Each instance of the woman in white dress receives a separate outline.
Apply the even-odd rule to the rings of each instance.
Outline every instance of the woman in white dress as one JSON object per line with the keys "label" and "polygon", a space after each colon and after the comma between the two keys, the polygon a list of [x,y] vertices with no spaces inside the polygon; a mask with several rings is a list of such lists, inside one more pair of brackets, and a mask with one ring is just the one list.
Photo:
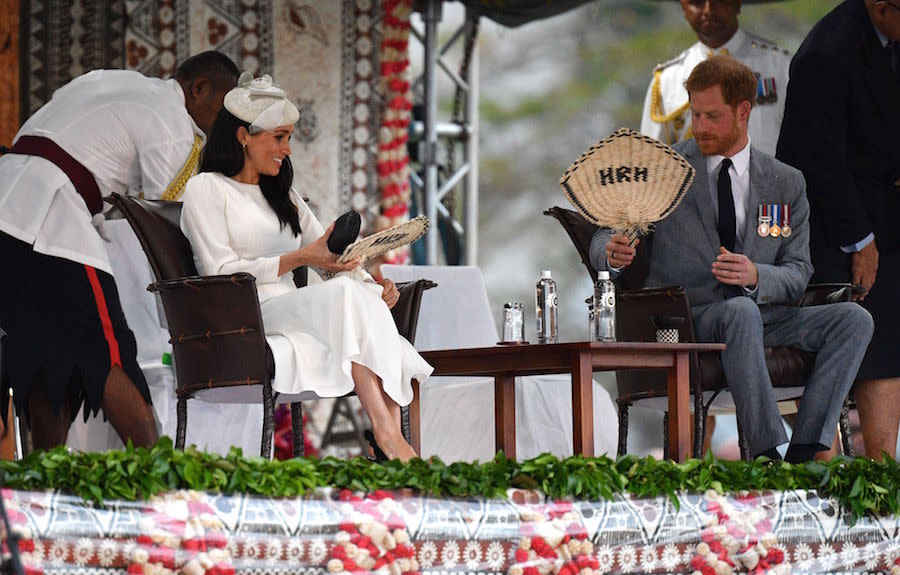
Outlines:
{"label": "woman in white dress", "polygon": [[[292,360],[276,359],[275,392],[320,397],[340,397],[354,389],[371,421],[377,446],[391,459],[408,460],[416,455],[401,433],[399,408],[412,400],[411,378],[423,382],[433,370],[397,331],[390,312],[400,294],[390,279],[377,284],[355,261],[340,264],[325,244],[335,225],[326,231],[296,191],[291,188],[292,176],[289,140],[299,113],[283,91],[265,76],[245,82],[243,76],[237,87],[226,95],[224,106],[210,133],[199,172],[187,184],[183,200],[181,227],[191,244],[199,273],[209,275],[246,272],[255,276],[266,335],[287,343]],[[294,286],[291,271],[303,265],[335,274],[332,279],[298,289]]]}

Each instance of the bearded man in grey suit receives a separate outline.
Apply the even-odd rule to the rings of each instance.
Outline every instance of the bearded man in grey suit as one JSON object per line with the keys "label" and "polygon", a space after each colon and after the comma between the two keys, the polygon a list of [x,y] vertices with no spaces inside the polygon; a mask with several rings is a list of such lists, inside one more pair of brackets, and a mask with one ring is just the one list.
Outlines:
{"label": "bearded man in grey suit", "polygon": [[[683,285],[691,304],[695,334],[700,341],[726,343],[721,359],[726,379],[752,455],[781,459],[776,447],[787,441],[765,361],[764,346],[790,346],[817,353],[814,367],[805,387],[785,459],[792,462],[809,461],[817,451],[828,449],[835,434],[841,406],[853,382],[875,326],[867,311],[852,301],[804,308],[796,306],[813,272],[809,252],[808,205],[803,174],[752,147],[748,135],[748,120],[755,100],[757,81],[752,70],[728,56],[714,56],[697,65],[686,82],[695,138],[674,146],[694,168],[697,175],[680,205],[654,228],[647,287]],[[616,273],[633,262],[635,249],[626,237],[602,228],[593,237],[590,260],[595,267]],[[789,219],[779,216],[757,217],[762,206],[790,214]]]}

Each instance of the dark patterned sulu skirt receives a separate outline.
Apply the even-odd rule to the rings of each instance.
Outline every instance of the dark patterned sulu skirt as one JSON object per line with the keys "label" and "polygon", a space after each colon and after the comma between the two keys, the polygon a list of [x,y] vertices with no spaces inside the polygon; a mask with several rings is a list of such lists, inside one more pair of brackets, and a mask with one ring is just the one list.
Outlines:
{"label": "dark patterned sulu skirt", "polygon": [[68,397],[73,417],[84,403],[86,419],[89,414],[96,415],[101,408],[105,382],[112,366],[120,365],[149,404],[149,390],[136,359],[136,342],[123,313],[114,280],[111,275],[80,263],[35,252],[29,244],[0,232],[0,265],[5,272],[0,277],[0,326],[9,334],[2,347],[0,408],[5,419],[11,387],[14,391],[14,400],[18,412],[28,417],[28,396],[35,378],[43,378],[53,407],[58,412]]}

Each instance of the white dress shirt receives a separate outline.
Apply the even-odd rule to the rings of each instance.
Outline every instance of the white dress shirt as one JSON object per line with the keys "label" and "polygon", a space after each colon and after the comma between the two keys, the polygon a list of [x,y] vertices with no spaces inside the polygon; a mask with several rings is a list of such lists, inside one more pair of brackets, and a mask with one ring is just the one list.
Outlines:
{"label": "white dress shirt", "polygon": [[[140,194],[147,198],[159,198],[189,158],[195,134],[204,136],[186,110],[184,93],[177,81],[148,78],[137,72],[118,70],[97,70],[77,78],[55,92],[52,99],[29,119],[17,134],[43,136],[52,140],[88,169],[94,177],[104,198],[114,192]],[[65,174],[50,162],[42,158],[7,153],[0,160],[0,231],[34,245],[35,251],[83,263],[113,274],[103,240],[93,227],[88,209]]]}

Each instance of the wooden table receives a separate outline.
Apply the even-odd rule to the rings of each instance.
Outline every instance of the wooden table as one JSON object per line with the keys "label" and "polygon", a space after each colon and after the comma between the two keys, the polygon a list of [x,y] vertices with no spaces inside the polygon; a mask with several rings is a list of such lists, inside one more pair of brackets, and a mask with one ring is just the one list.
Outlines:
{"label": "wooden table", "polygon": [[[421,352],[422,357],[432,365],[436,376],[489,376],[495,379],[495,427],[496,449],[502,449],[507,456],[514,458],[516,453],[515,426],[515,376],[566,373],[572,374],[573,436],[574,453],[593,457],[592,373],[597,370],[604,371],[624,369],[665,369],[668,375],[669,427],[669,454],[680,462],[690,456],[690,390],[689,357],[690,352],[724,350],[724,344],[667,344],[636,342],[574,342],[569,343],[520,345],[431,351]],[[414,398],[409,410],[412,447],[420,453],[420,412],[418,383],[414,382]]]}

